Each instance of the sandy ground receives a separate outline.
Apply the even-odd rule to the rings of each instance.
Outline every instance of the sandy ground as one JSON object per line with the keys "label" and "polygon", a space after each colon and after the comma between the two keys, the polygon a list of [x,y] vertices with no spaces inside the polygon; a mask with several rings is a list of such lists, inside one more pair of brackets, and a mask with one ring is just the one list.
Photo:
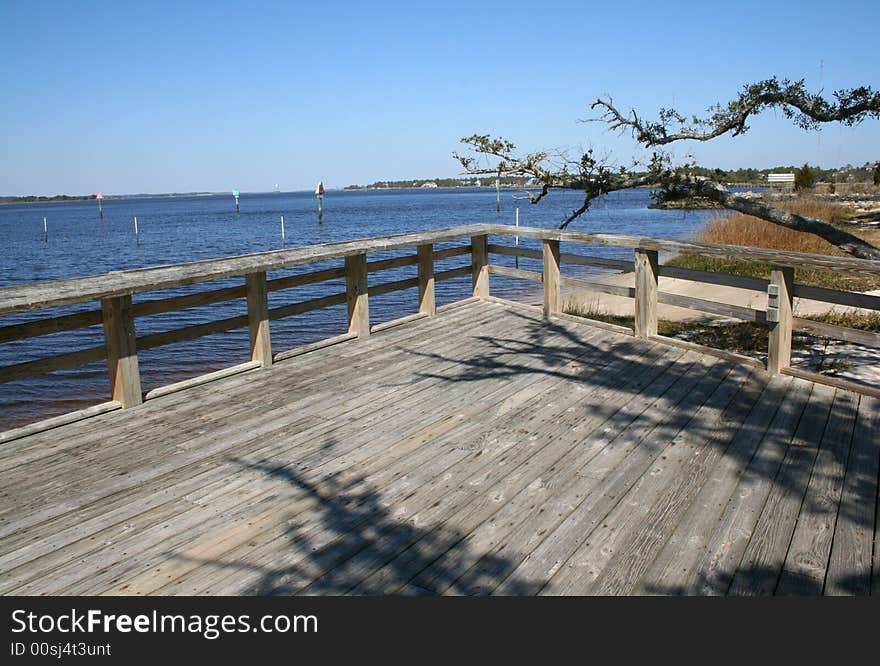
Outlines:
{"label": "sandy ground", "polygon": [[[820,344],[794,350],[792,364],[816,371],[834,370],[828,374],[880,387],[880,350],[847,343],[832,341],[828,345]],[[767,293],[715,285],[709,285],[683,280],[661,277],[659,281],[659,289],[665,292],[764,310],[767,304]],[[611,315],[633,316],[633,299],[582,290],[567,290],[563,295],[565,307],[576,306],[580,309]],[[737,321],[688,309],[658,304],[658,318],[669,321],[707,322],[716,323]],[[873,311],[859,309],[796,298],[794,308],[796,316],[843,312],[869,313]],[[625,273],[611,276],[598,280],[605,283],[630,287],[634,287],[634,273]],[[866,293],[880,295],[880,289]]]}

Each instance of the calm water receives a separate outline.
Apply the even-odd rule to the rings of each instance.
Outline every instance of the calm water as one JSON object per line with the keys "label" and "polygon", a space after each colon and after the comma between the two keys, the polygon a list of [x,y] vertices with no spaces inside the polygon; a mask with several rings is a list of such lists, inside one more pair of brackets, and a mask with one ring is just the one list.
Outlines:
{"label": "calm water", "polygon": [[[317,223],[315,196],[311,193],[243,194],[237,215],[230,195],[106,200],[103,220],[98,219],[96,202],[0,206],[0,235],[5,249],[0,260],[0,287],[107,272],[250,253],[281,248],[280,215],[285,216],[286,248],[481,222],[514,223],[516,207],[520,208],[520,225],[556,227],[565,214],[580,204],[577,192],[554,192],[537,206],[513,198],[514,191],[502,191],[502,213],[495,213],[494,189],[327,192],[322,226]],[[78,369],[0,385],[0,429],[107,400],[106,365],[98,363]],[[613,193],[594,203],[594,209],[571,227],[579,230],[673,238],[687,238],[710,214],[704,211],[660,211],[647,209],[648,190]],[[248,331],[244,329],[141,352],[140,361],[144,390],[248,360]],[[279,351],[343,332],[346,328],[345,305],[272,322],[273,350]],[[90,328],[0,345],[0,367],[103,344],[101,327]],[[144,335],[244,313],[244,300],[137,319],[137,334]],[[415,312],[418,293],[414,289],[370,298],[372,324]],[[270,307],[345,291],[343,280],[270,293]],[[535,285],[493,275],[493,294],[531,299]],[[466,297],[470,289],[470,278],[459,278],[437,284],[438,305]],[[96,308],[96,302],[79,306],[0,317],[0,326],[36,318]],[[135,300],[161,298],[242,283],[239,278],[139,296]],[[632,252],[621,248],[563,246],[563,251],[626,258]],[[371,275],[371,284],[416,276],[415,265]],[[269,278],[341,265],[338,261],[270,273]],[[438,263],[437,271],[470,264],[466,255]],[[413,250],[370,255],[370,260],[410,254]],[[540,262],[521,259],[520,267],[540,271]],[[513,257],[493,257],[493,262],[513,265]],[[133,217],[138,216],[139,244],[134,241]],[[43,216],[48,220],[48,242],[43,239]],[[539,248],[538,242],[521,240],[522,246]],[[512,237],[492,241],[513,245]],[[566,266],[566,274],[576,275],[576,267]]]}

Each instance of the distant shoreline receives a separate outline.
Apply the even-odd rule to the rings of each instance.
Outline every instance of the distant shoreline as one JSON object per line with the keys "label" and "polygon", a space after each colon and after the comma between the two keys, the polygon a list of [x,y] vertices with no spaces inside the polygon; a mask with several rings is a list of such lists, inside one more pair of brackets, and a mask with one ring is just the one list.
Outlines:
{"label": "distant shoreline", "polygon": [[[11,196],[0,196],[0,205],[25,204],[46,204],[89,201],[97,201],[95,195],[55,195],[50,197],[34,196],[17,197]],[[194,192],[190,193],[137,194],[113,195],[103,196],[103,201],[145,198],[162,198],[212,196],[223,193],[207,192]]]}

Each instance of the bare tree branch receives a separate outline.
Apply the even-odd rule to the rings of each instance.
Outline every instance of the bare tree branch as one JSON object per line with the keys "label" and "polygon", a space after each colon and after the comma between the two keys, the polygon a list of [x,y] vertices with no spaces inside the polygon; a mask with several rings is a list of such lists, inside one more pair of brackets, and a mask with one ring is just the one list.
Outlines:
{"label": "bare tree branch", "polygon": [[[537,195],[530,195],[530,201],[537,204],[554,186],[584,190],[583,204],[564,218],[559,227],[563,229],[590,209],[592,201],[603,194],[646,185],[658,186],[683,197],[706,197],[729,209],[738,211],[793,230],[815,234],[849,254],[863,258],[880,260],[880,250],[852,234],[821,220],[792,214],[762,203],[733,195],[719,183],[687,174],[687,167],[672,168],[670,155],[658,150],[640,174],[622,167],[612,168],[605,160],[597,159],[590,149],[574,161],[561,152],[552,157],[544,151],[518,156],[511,141],[486,135],[472,135],[461,140],[484,162],[477,163],[477,157],[454,154],[468,174],[489,174],[530,176],[542,188]],[[647,147],[657,147],[683,140],[707,141],[730,132],[736,136],[748,130],[746,123],[749,117],[774,106],[801,128],[813,129],[832,121],[854,126],[866,118],[880,118],[880,94],[865,86],[836,92],[832,102],[819,95],[806,92],[803,81],[778,80],[774,78],[745,87],[738,97],[724,107],[717,105],[708,110],[712,115],[704,119],[695,117],[689,122],[675,109],[660,109],[658,121],[643,121],[633,109],[626,116],[608,99],[595,101],[590,108],[604,108],[602,116],[596,120],[607,123],[610,129],[630,130],[637,141]]]}
{"label": "bare tree branch", "polygon": [[694,117],[690,123],[674,109],[661,109],[659,121],[647,122],[639,118],[633,109],[626,115],[615,107],[611,99],[598,99],[589,107],[604,109],[601,117],[592,120],[607,123],[612,130],[629,129],[638,142],[648,147],[664,145],[683,140],[708,141],[729,132],[736,137],[749,129],[746,123],[750,116],[756,115],[769,108],[778,107],[785,116],[804,129],[817,129],[822,123],[839,122],[848,125],[858,124],[867,117],[880,118],[880,94],[865,86],[853,89],[836,91],[832,102],[820,95],[807,92],[803,80],[792,82],[787,79],[780,81],[776,77],[744,87],[739,96],[724,107],[717,105],[708,109],[712,115],[707,118]]}

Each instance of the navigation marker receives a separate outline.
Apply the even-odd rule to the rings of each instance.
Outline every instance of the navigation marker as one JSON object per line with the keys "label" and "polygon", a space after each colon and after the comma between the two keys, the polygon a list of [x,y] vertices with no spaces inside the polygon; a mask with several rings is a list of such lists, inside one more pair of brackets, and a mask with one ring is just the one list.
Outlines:
{"label": "navigation marker", "polygon": [[139,245],[139,240],[138,225],[137,218],[135,215],[134,220],[134,231],[136,238],[136,244]]}
{"label": "navigation marker", "polygon": [[48,242],[47,218],[44,215],[43,219],[44,231],[44,242]]}
{"label": "navigation marker", "polygon": [[103,210],[102,205],[103,195],[101,192],[97,192],[95,196],[98,202],[99,214],[99,218],[103,219]]}
{"label": "navigation marker", "polygon": [[237,188],[232,191],[233,198],[234,196],[236,214],[240,212],[239,204],[239,200],[240,192]]}
{"label": "navigation marker", "polygon": [[323,181],[319,181],[319,183],[316,189],[315,193],[317,197],[318,205],[318,219],[320,225],[323,221],[323,204],[324,188]]}

